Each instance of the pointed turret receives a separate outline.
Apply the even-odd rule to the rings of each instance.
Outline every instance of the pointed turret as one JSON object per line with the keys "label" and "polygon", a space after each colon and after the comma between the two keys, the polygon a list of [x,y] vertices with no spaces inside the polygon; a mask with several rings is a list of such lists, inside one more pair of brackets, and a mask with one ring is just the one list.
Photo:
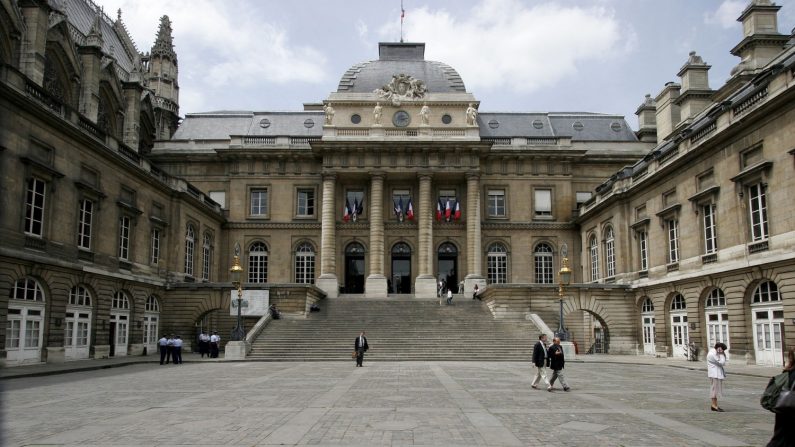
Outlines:
{"label": "pointed turret", "polygon": [[148,60],[148,71],[147,76],[149,88],[153,90],[156,96],[155,109],[157,121],[157,139],[169,139],[176,130],[178,122],[179,95],[177,55],[174,49],[171,23],[169,17],[164,15],[160,20],[160,24],[156,40],[151,50]]}

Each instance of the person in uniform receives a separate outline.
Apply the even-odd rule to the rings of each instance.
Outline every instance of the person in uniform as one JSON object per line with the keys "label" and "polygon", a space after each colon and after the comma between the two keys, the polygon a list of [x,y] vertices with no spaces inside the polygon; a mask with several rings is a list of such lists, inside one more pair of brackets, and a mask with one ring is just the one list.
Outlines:
{"label": "person in uniform", "polygon": [[219,353],[219,348],[220,338],[217,331],[213,331],[213,333],[210,337],[209,343],[210,345],[210,358],[217,358]]}
{"label": "person in uniform", "polygon": [[183,341],[178,334],[173,340],[173,349],[172,356],[174,364],[182,364],[182,351]]}
{"label": "person in uniform", "polygon": [[355,341],[356,361],[356,367],[363,367],[363,360],[364,354],[369,348],[367,340],[365,336],[365,331],[362,331],[358,337],[356,337]]}
{"label": "person in uniform", "polygon": [[173,335],[169,335],[167,340],[166,349],[167,354],[166,355],[166,364],[169,364],[173,359]]}
{"label": "person in uniform", "polygon": [[160,353],[160,365],[163,365],[165,360],[166,360],[167,352],[168,339],[165,334],[158,340],[158,345]]}
{"label": "person in uniform", "polygon": [[210,352],[209,347],[210,338],[205,331],[202,331],[199,337],[199,351],[203,359],[205,355],[210,356]]}

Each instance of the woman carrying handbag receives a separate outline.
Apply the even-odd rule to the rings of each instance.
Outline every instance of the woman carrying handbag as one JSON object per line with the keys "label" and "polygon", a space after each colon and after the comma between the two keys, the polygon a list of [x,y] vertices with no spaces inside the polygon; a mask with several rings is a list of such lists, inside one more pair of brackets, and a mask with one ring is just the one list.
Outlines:
{"label": "woman carrying handbag", "polygon": [[787,362],[784,371],[789,373],[789,377],[788,388],[782,391],[777,402],[776,407],[775,421],[773,437],[767,445],[767,447],[788,447],[795,446],[795,424],[792,423],[795,418],[795,410],[791,407],[787,409],[780,408],[787,402],[792,406],[795,395],[795,391],[792,390],[795,385],[795,348],[789,348],[787,355]]}

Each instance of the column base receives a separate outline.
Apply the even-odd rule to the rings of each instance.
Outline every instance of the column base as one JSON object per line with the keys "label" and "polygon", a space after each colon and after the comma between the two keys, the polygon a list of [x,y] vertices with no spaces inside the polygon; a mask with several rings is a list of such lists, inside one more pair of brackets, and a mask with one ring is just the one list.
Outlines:
{"label": "column base", "polygon": [[65,347],[46,347],[47,355],[46,363],[64,363],[66,359],[65,358]]}
{"label": "column base", "polygon": [[247,343],[244,341],[231,341],[226,343],[224,351],[224,359],[229,360],[244,360],[246,357],[248,349]]}
{"label": "column base", "polygon": [[481,276],[477,275],[466,275],[464,282],[464,293],[466,297],[471,297],[474,290],[474,285],[477,284],[479,292],[482,292],[486,287],[486,279]]}
{"label": "column base", "polygon": [[[144,345],[142,343],[140,344],[131,344],[129,345],[129,349],[128,351],[129,355],[134,356],[142,355],[143,353],[143,349]],[[186,351],[183,345],[183,352],[187,352]]]}
{"label": "column base", "polygon": [[374,275],[367,276],[365,283],[365,295],[369,298],[386,298],[388,291],[387,284],[387,280],[385,276],[381,275]]}
{"label": "column base", "polygon": [[338,281],[336,275],[330,274],[324,274],[319,277],[316,281],[315,285],[326,293],[328,298],[337,298],[339,295],[339,286]]}
{"label": "column base", "polygon": [[435,278],[431,275],[421,275],[415,278],[415,286],[414,286],[416,298],[437,298],[437,283]]}

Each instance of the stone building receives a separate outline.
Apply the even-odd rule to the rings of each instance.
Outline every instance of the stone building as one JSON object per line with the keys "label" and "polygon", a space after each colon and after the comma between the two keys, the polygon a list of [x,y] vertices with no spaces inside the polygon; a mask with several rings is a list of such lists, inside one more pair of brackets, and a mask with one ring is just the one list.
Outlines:
{"label": "stone building", "polygon": [[[567,256],[575,275],[562,300],[569,333],[585,351],[679,355],[689,339],[703,345],[730,334],[731,355],[747,355],[749,361],[772,362],[784,343],[795,344],[795,331],[785,332],[795,315],[791,302],[793,274],[792,165],[792,41],[777,31],[777,5],[755,0],[742,15],[745,37],[732,51],[743,60],[724,87],[709,89],[706,64],[693,52],[680,72],[681,84],[670,83],[639,107],[640,130],[634,133],[621,116],[593,113],[505,113],[480,111],[480,102],[452,66],[425,59],[423,43],[381,43],[377,59],[353,65],[342,75],[337,90],[296,112],[207,112],[178,117],[178,67],[169,18],[162,17],[154,47],[145,54],[134,46],[119,15],[114,21],[89,0],[35,1],[0,0],[0,177],[0,324],[7,325],[0,354],[6,364],[150,353],[161,332],[181,333],[188,340],[200,329],[217,328],[224,336],[231,327],[228,267],[236,244],[240,248],[245,290],[263,290],[289,315],[302,316],[313,301],[346,295],[387,298],[404,293],[420,299],[436,297],[440,285],[470,295],[476,284],[495,319],[536,318],[558,326],[557,270]],[[770,334],[771,352],[753,348],[756,334]],[[666,248],[675,233],[675,259]]]}

